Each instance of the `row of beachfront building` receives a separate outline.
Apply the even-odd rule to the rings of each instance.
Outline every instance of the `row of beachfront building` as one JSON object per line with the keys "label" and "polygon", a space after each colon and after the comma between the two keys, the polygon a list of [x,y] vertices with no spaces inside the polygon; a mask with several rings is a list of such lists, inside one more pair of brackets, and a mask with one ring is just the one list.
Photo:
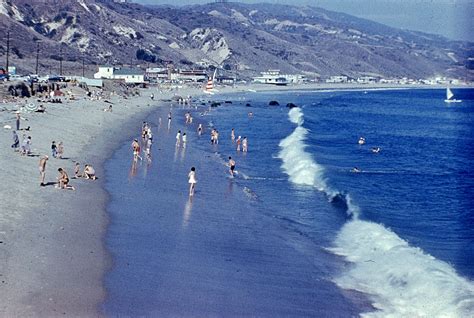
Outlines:
{"label": "row of beachfront building", "polygon": [[[254,83],[280,85],[297,84],[301,84],[309,82],[321,82],[339,84],[349,83],[368,84],[397,84],[401,85],[418,84],[432,85],[463,84],[459,80],[451,79],[444,77],[438,77],[430,79],[413,79],[405,77],[391,79],[369,76],[362,76],[354,78],[344,75],[331,76],[325,79],[308,79],[304,74],[286,74],[279,71],[281,70],[270,70],[260,73],[260,75],[252,79]],[[117,67],[109,65],[99,66],[98,72],[94,74],[94,79],[109,79],[122,80],[126,83],[133,84],[175,82],[203,82],[207,81],[209,76],[205,70],[178,70],[171,68],[148,68],[144,70],[136,68]],[[216,83],[229,84],[234,84],[237,79],[233,77],[219,75],[214,79]]]}

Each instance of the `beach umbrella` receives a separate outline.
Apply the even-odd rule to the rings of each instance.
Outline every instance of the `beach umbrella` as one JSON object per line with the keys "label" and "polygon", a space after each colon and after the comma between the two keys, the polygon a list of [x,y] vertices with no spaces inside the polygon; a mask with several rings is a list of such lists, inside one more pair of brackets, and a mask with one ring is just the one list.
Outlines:
{"label": "beach umbrella", "polygon": [[38,108],[39,107],[35,104],[33,103],[29,103],[25,105],[25,109],[30,112],[35,112]]}

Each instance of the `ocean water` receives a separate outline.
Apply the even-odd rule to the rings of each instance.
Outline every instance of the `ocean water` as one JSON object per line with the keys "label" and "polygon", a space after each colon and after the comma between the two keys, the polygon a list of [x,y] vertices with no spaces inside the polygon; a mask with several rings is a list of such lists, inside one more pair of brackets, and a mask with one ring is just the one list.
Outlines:
{"label": "ocean water", "polygon": [[[111,223],[106,242],[116,262],[106,279],[109,296],[102,309],[106,315],[181,316],[263,316],[470,317],[474,312],[474,169],[474,90],[464,89],[453,91],[464,102],[451,105],[444,104],[444,90],[381,90],[248,93],[212,97],[222,102],[219,107],[209,108],[208,100],[196,102],[191,110],[174,106],[173,113],[180,119],[185,111],[191,111],[196,119],[194,125],[173,124],[172,129],[158,128],[157,115],[149,119],[155,126],[158,140],[153,150],[153,163],[130,169],[129,143],[124,144],[107,164],[108,191],[112,194],[109,209]],[[191,165],[198,167],[198,190],[193,201],[187,199],[186,175]],[[176,128],[189,132],[189,146],[184,150],[159,151],[172,146]],[[230,140],[231,128],[250,141],[248,154],[237,152]],[[229,179],[225,163],[229,155],[236,159],[238,175]],[[209,145],[208,132],[212,126],[220,131],[219,146]],[[200,138],[195,131],[197,122],[205,123],[205,134]],[[277,100],[281,106],[268,106],[270,100]],[[290,110],[284,106],[290,102],[299,106]],[[363,135],[367,144],[359,145],[357,141]],[[380,153],[372,153],[371,147],[380,147]],[[352,167],[358,167],[359,173],[351,172]]]}

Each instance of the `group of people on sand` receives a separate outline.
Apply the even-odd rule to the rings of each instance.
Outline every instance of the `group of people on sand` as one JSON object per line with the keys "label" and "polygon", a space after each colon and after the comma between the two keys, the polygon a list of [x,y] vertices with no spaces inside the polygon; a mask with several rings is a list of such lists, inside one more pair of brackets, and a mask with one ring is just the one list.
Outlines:
{"label": "group of people on sand", "polygon": [[12,131],[12,138],[13,144],[12,142],[11,148],[13,148],[15,152],[17,151],[19,152],[21,156],[27,156],[31,155],[32,137],[25,134],[23,134],[21,143],[20,144],[20,139],[16,131]]}
{"label": "group of people on sand", "polygon": [[88,164],[85,164],[84,167],[82,174],[80,172],[80,163],[78,162],[75,163],[74,174],[76,178],[78,178],[82,177],[85,179],[95,180],[97,179],[95,170],[92,165]]}
{"label": "group of people on sand", "polygon": [[[57,169],[58,173],[56,188],[62,189],[75,190],[75,188],[69,184],[70,180],[68,173],[66,172],[64,168],[61,167]],[[95,170],[92,165],[88,164],[84,165],[84,169],[82,175],[80,172],[80,164],[76,161],[74,173],[76,178],[82,177],[86,179],[96,180],[96,175]],[[40,182],[40,186],[45,186],[45,177],[47,161],[49,160],[49,156],[45,155],[41,157],[39,162]]]}

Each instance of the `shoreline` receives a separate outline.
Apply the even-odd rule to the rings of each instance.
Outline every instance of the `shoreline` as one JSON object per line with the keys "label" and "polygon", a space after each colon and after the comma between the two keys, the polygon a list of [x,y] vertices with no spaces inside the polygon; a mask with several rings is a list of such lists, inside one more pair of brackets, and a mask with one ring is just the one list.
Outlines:
{"label": "shoreline", "polygon": [[[386,90],[409,89],[446,89],[446,86],[442,85],[434,85],[408,84],[404,85],[384,84],[367,84],[347,83],[343,84],[331,83],[318,83],[296,84],[292,84],[283,86],[279,86],[270,84],[246,83],[248,84],[237,84],[233,86],[222,86],[224,87],[217,86],[219,92],[225,93],[252,92],[291,91],[311,91],[332,90],[336,91],[357,90]],[[465,85],[458,85],[456,86],[449,86],[453,89],[468,89],[473,88],[473,86]],[[210,96],[219,96],[219,94]]]}
{"label": "shoreline", "polygon": [[[39,176],[37,168],[39,157],[21,157],[11,149],[11,130],[3,129],[0,143],[5,153],[0,162],[5,175],[0,187],[0,210],[4,212],[0,216],[0,266],[1,284],[5,297],[0,300],[0,316],[57,316],[62,315],[101,316],[100,306],[107,297],[103,278],[112,265],[112,256],[106,245],[105,237],[109,221],[107,206],[110,197],[105,188],[105,163],[117,149],[150,114],[154,113],[176,94],[183,96],[190,95],[204,99],[219,99],[219,94],[237,94],[254,90],[258,92],[319,90],[372,89],[445,89],[440,86],[385,86],[317,84],[313,85],[283,86],[248,84],[233,87],[217,88],[221,91],[214,95],[206,95],[198,88],[187,87],[159,94],[156,87],[140,91],[142,96],[125,99],[115,95],[111,100],[114,104],[113,113],[101,111],[108,105],[102,101],[91,101],[83,99],[62,104],[46,104],[46,113],[21,113],[29,121],[21,121],[22,126],[31,125],[31,131],[19,131],[19,138],[25,132],[33,137],[33,154],[50,154],[50,144],[52,140],[65,141],[65,160],[50,158],[46,171],[46,183],[55,181],[57,167],[64,167],[72,178],[74,160],[84,163],[90,163],[95,166],[99,181],[72,180],[71,184],[76,187],[76,191],[60,191],[51,186],[39,188]],[[1,125],[9,124],[14,128],[15,103],[2,104],[7,110],[0,112]],[[151,103],[148,96],[152,91],[158,99]]]}

